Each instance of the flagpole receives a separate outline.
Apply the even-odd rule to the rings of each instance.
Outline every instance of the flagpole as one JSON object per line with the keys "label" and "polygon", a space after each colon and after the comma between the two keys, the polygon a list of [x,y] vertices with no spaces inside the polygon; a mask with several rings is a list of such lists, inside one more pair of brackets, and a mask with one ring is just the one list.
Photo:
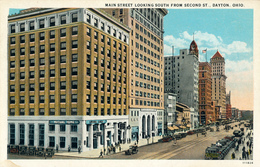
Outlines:
{"label": "flagpole", "polygon": [[206,50],[206,63],[207,61],[207,48]]}

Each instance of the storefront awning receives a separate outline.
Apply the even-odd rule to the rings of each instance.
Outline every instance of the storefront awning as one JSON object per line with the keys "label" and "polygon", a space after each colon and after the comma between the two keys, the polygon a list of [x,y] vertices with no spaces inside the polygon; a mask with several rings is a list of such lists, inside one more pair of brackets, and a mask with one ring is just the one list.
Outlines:
{"label": "storefront awning", "polygon": [[212,123],[210,122],[212,121],[208,120],[209,123]]}
{"label": "storefront awning", "polygon": [[178,127],[184,129],[187,127],[183,126]]}
{"label": "storefront awning", "polygon": [[187,125],[187,127],[191,127],[191,125]]}

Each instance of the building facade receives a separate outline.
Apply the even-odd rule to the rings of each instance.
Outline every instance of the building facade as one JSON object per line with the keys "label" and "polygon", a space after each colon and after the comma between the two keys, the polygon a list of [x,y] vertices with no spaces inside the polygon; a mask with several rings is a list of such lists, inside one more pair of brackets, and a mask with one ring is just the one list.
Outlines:
{"label": "building facade", "polygon": [[206,125],[212,123],[214,119],[213,117],[215,117],[214,111],[214,107],[212,101],[212,78],[211,67],[209,63],[207,62],[200,62],[199,65],[199,108],[200,124],[202,124]]}
{"label": "building facade", "polygon": [[139,117],[136,119],[136,123],[130,124],[131,127],[139,124],[138,133],[136,129],[132,129],[132,134],[139,134],[139,139],[149,137],[159,134],[158,128],[162,126],[157,122],[157,113],[160,113],[164,111],[164,70],[163,47],[163,17],[169,12],[165,9],[153,8],[115,8],[113,9],[104,9],[106,12],[131,28],[129,48],[129,53],[130,57],[129,62],[129,78],[130,76],[129,85],[130,83],[129,92],[129,100],[130,112],[139,112]]}
{"label": "building facade", "polygon": [[164,114],[164,130],[167,134],[167,128],[170,126],[172,126],[176,124],[177,119],[176,102],[177,102],[176,99],[176,94],[172,93],[165,93],[164,96],[164,106],[165,104],[164,109],[165,107]]}
{"label": "building facade", "polygon": [[198,50],[197,43],[193,40],[190,45],[190,49],[180,49],[180,55],[176,56],[165,56],[164,60],[165,62],[165,92],[171,92],[177,94],[177,101],[186,105],[190,108],[191,124],[191,128],[197,127],[199,123],[198,117],[199,117],[198,111],[199,103],[198,87],[199,83],[199,69]]}
{"label": "building facade", "polygon": [[218,106],[222,106],[220,108],[220,114],[221,112],[220,119],[226,119],[226,80],[227,78],[225,74],[225,60],[223,56],[217,51],[211,59],[210,62],[212,70],[212,100],[215,101]]}
{"label": "building facade", "polygon": [[229,92],[226,96],[226,119],[231,119],[232,117],[231,102],[231,91],[229,91]]}
{"label": "building facade", "polygon": [[130,29],[118,21],[108,16],[101,9],[80,9],[76,8],[72,9],[55,9],[39,8],[37,9],[29,9],[15,15],[9,16],[8,21],[9,28],[8,32],[9,44],[8,42],[9,58],[9,81],[8,144],[16,144],[34,146],[53,147],[57,147],[62,150],[67,150],[69,146],[76,151],[79,146],[84,151],[107,146],[114,143],[123,142],[130,138],[130,131],[128,128],[128,99],[129,89],[128,70]]}

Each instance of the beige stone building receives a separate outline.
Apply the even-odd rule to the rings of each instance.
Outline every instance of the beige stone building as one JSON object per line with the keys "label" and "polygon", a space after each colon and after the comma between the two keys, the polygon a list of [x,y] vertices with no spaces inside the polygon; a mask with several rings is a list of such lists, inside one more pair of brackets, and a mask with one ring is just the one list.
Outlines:
{"label": "beige stone building", "polygon": [[129,78],[129,37],[130,28],[112,17],[108,16],[105,12],[99,9],[90,9],[76,8],[70,9],[60,8],[56,9],[48,8],[36,8],[25,10],[15,15],[8,16],[8,35],[9,41],[8,45],[9,81],[9,91],[8,96],[9,100],[8,123],[8,144],[15,144],[35,146],[52,147],[58,145],[61,150],[67,150],[69,144],[74,151],[80,146],[83,151],[88,150],[95,149],[119,142],[123,142],[130,138],[128,126]]}
{"label": "beige stone building", "polygon": [[[227,78],[225,74],[225,60],[223,56],[217,51],[211,59],[210,62],[212,70],[212,100],[216,102],[216,106],[221,106],[220,109],[220,119],[225,119],[226,117],[226,78]],[[218,119],[217,117],[216,119]]]}
{"label": "beige stone building", "polygon": [[[103,9],[108,13],[131,28],[130,36],[129,49],[130,60],[129,63],[129,78],[130,76],[129,85],[130,85],[129,92],[129,98],[130,116],[129,120],[132,127],[132,134],[139,134],[131,137],[139,138],[143,138],[151,136],[158,135],[163,128],[162,122],[157,122],[157,112],[159,111],[163,113],[164,105],[164,74],[163,41],[163,17],[169,12],[165,9],[153,8],[116,8],[114,9]],[[132,117],[137,111],[139,117]]]}

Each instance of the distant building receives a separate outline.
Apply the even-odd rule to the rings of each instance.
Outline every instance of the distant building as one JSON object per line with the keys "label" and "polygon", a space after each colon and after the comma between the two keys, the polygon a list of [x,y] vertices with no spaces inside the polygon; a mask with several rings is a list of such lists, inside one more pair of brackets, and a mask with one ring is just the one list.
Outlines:
{"label": "distant building", "polygon": [[164,127],[166,134],[167,132],[167,128],[168,126],[172,126],[175,125],[177,117],[176,106],[176,94],[172,93],[165,93],[164,96],[165,96],[164,99],[165,104],[164,102],[165,107],[164,105],[165,110],[164,115]]}
{"label": "distant building", "polygon": [[216,106],[220,106],[220,119],[226,119],[226,78],[227,78],[225,74],[225,60],[223,56],[217,51],[211,59],[210,62],[212,70],[212,100],[216,102]]}
{"label": "distant building", "polygon": [[229,91],[229,92],[226,96],[226,119],[231,119],[232,117],[231,101],[231,91]]}
{"label": "distant building", "polygon": [[165,76],[164,80],[165,80],[164,85],[165,93],[171,92],[177,94],[177,101],[186,105],[190,108],[191,124],[191,128],[197,127],[199,123],[198,116],[198,103],[199,105],[198,96],[198,83],[199,77],[198,79],[199,70],[198,51],[198,47],[195,41],[193,40],[190,45],[190,49],[180,49],[180,55],[176,56],[164,56],[165,68]]}

